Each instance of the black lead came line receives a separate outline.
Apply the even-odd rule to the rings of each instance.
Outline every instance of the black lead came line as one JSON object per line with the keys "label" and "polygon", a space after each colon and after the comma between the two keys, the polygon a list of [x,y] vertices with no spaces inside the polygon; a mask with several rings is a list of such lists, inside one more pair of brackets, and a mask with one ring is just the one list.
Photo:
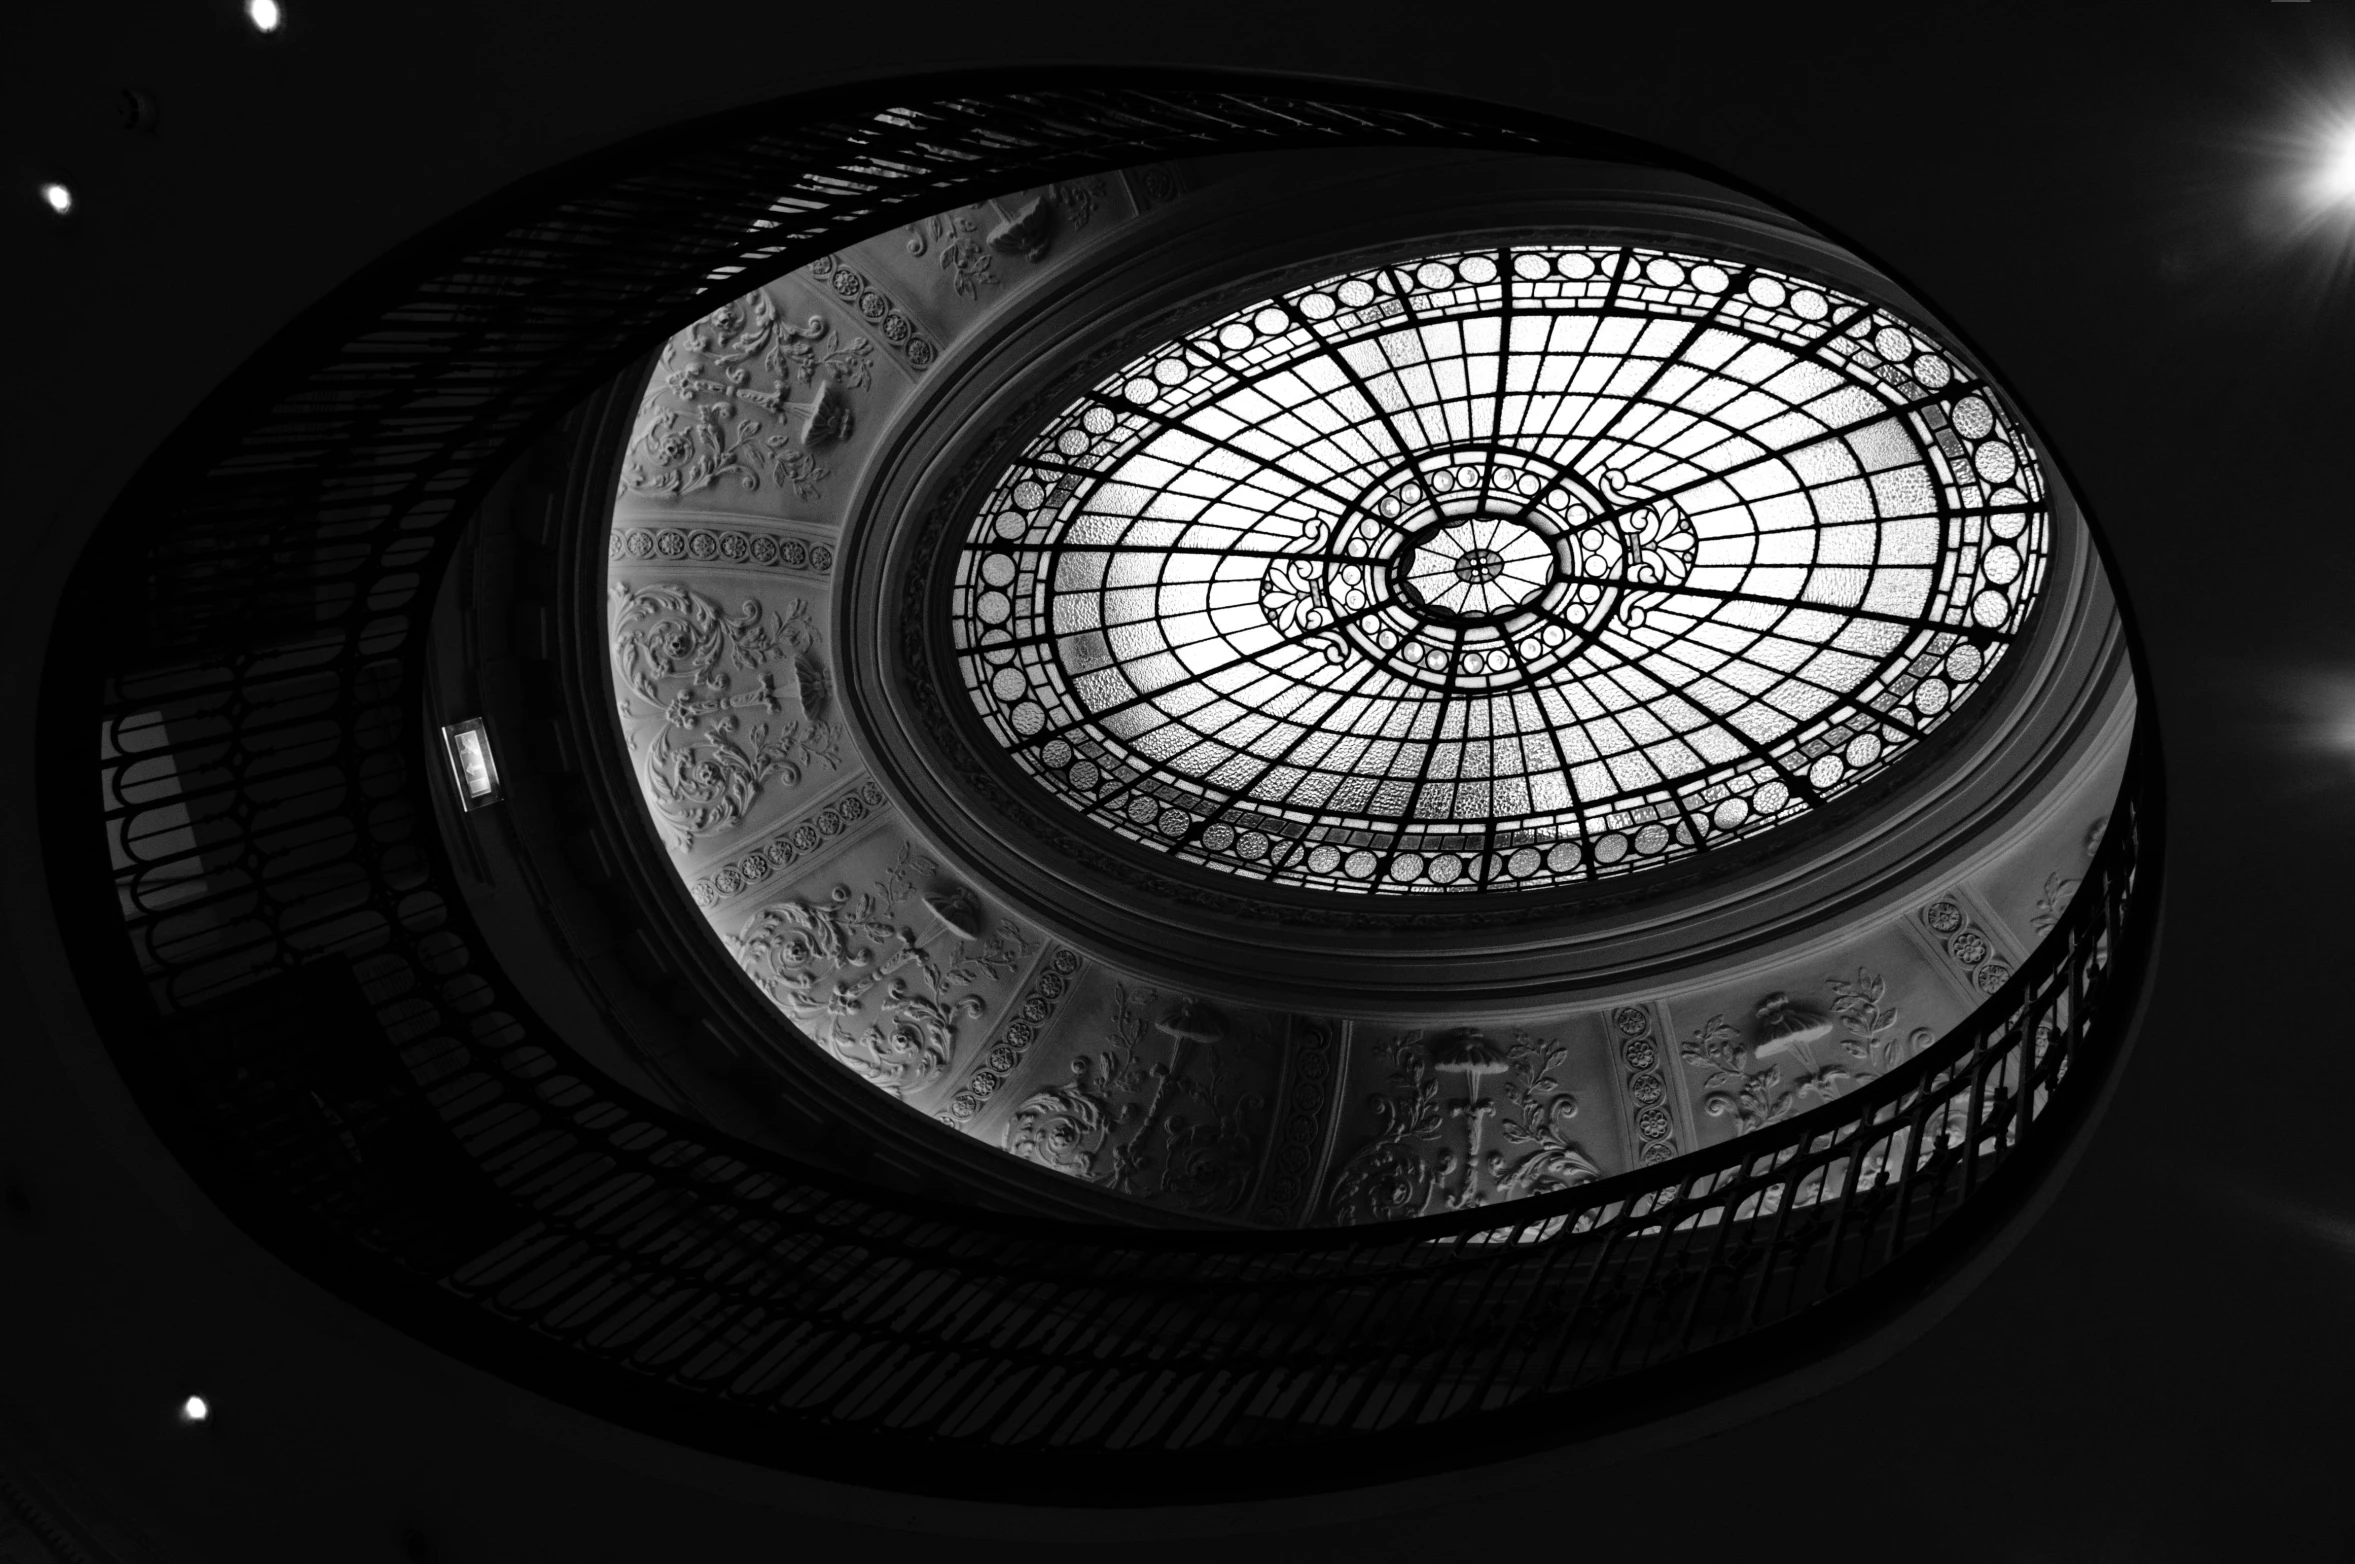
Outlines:
{"label": "black lead came line", "polygon": [[[1429,450],[1422,442],[1408,443],[1380,398],[1340,350],[1355,343],[1386,340],[1402,334],[1395,317],[1386,317],[1378,324],[1352,334],[1346,328],[1335,336],[1299,311],[1296,300],[1281,295],[1268,303],[1283,312],[1307,338],[1302,351],[1246,374],[1201,345],[1211,329],[1179,339],[1174,345],[1179,353],[1221,376],[1233,390],[1258,390],[1262,382],[1282,373],[1294,373],[1305,357],[1320,356],[1335,364],[1389,439],[1398,462],[1411,465]],[[1321,480],[1309,479],[1282,465],[1280,459],[1250,454],[1225,437],[1212,435],[1181,422],[1179,417],[1138,405],[1098,387],[1082,397],[1118,416],[1133,414],[1153,420],[1167,430],[1181,432],[1246,459],[1262,469],[1272,469],[1351,510],[1356,502],[1339,496]],[[1729,328],[1747,323],[1729,320],[1722,311],[1733,295],[1730,285],[1728,290],[1702,312],[1646,310],[1640,318],[1686,321],[1690,328],[1677,351],[1661,359],[1642,389],[1618,398],[1622,412],[1680,360],[1679,356],[1708,325]],[[1855,320],[1869,313],[1869,306],[1857,304],[1813,336],[1791,357],[1794,363],[1820,360],[1821,348],[1839,337]],[[1405,326],[1418,334],[1426,321],[1411,303],[1411,292],[1394,267],[1385,266],[1376,273],[1388,279]],[[1570,316],[1604,317],[1617,307],[1619,276],[1631,251],[1622,250],[1607,299],[1598,307],[1545,312]],[[1505,311],[1482,310],[1463,315],[1447,314],[1437,318],[1454,322],[1501,317],[1510,327],[1512,293],[1507,287]],[[1351,414],[1320,390],[1315,398],[1342,417],[1347,428],[1363,431],[1369,420]],[[1755,330],[1742,331],[1755,343],[1792,353],[1794,344]],[[1503,365],[1510,355],[1509,342],[1500,342],[1497,396],[1500,409],[1506,393]],[[1946,387],[1936,396],[1961,396],[1980,387],[1976,380]],[[1863,425],[1838,426],[1817,439],[1828,438]],[[1604,436],[1604,430],[1588,436],[1581,454]],[[1066,469],[1101,479],[1101,474],[1085,469]],[[1855,382],[1879,395],[1880,388],[1863,381]],[[1740,436],[1748,432],[1725,425],[1729,435]],[[1493,443],[1502,442],[1501,421]],[[1801,411],[1796,404],[1786,404],[1787,411]],[[1427,368],[1431,362],[1426,352],[1421,361]],[[1751,463],[1726,470],[1738,473]]]}
{"label": "black lead came line", "polygon": [[[1707,597],[1727,602],[1748,602],[1792,612],[1818,611],[1853,619],[1892,624],[1919,631],[1944,632],[1982,644],[2009,642],[2009,633],[1930,620],[1832,604],[1815,604],[1766,594],[1680,584],[1672,588],[1651,587],[1645,583],[1624,582],[1611,577],[1583,576],[1565,578],[1626,592],[1657,594],[1665,604],[1680,595]],[[1333,363],[1372,415],[1401,459],[1411,463],[1418,458],[1401,431],[1392,421],[1382,399],[1338,350],[1341,345],[1305,317],[1295,301],[1287,298],[1274,301],[1296,329],[1304,333],[1328,362]],[[1270,459],[1252,454],[1227,439],[1190,428],[1169,415],[1128,404],[1107,404],[1107,411],[1144,418],[1166,430],[1178,432],[1250,463],[1254,468],[1282,472],[1289,480],[1351,509],[1354,502],[1344,501],[1324,481],[1310,480]],[[1714,322],[1721,321],[1727,301],[1739,295],[1731,286],[1702,313],[1689,319],[1676,351],[1660,358],[1641,387],[1631,397],[1616,398],[1620,408],[1611,423],[1587,436],[1580,452],[1591,452],[1597,443],[1610,436],[1611,430],[1681,359],[1681,354]],[[1129,552],[1152,553],[1163,559],[1183,555],[1209,555],[1217,557],[1287,559],[1316,564],[1365,566],[1379,562],[1328,550],[1283,552],[1175,544],[1148,551],[1114,545],[1103,545],[1101,552],[1112,554]],[[1893,406],[1884,404],[1867,417],[1821,428],[1807,443],[1818,444],[1969,394],[1978,388],[1976,380],[1941,388],[1936,394]],[[1433,735],[1425,749],[1424,762],[1414,782],[1405,819],[1408,823],[1429,784],[1429,775],[1448,715],[1453,708],[1463,637],[1459,631],[1438,711]],[[1794,672],[1766,668],[1779,679],[1819,691],[1840,706],[1873,722],[1881,722],[1913,738],[1920,734],[1908,721],[1866,705],[1851,692],[1843,693]],[[1380,608],[1379,603],[1330,625],[1316,628],[1260,650],[1235,657],[1213,668],[1191,673],[1178,687],[1199,686],[1225,671],[1295,645],[1318,633],[1336,633]],[[1275,372],[1297,368],[1293,360],[1248,376],[1189,338],[1178,343],[1177,350],[1201,367],[1214,370],[1233,387],[1248,388]],[[1722,722],[1712,724],[1733,735],[1741,747],[1784,778],[1802,796],[1813,800],[1818,797],[1807,778],[1783,766],[1752,737]],[[1502,439],[1502,410],[1509,382],[1510,342],[1500,343],[1491,424],[1489,488],[1493,489],[1493,472],[1496,450]],[[1017,747],[1034,745],[1068,734],[1090,720],[1108,717],[1167,693],[1168,686],[1152,692],[1143,692],[1021,742]],[[1709,474],[1647,497],[1642,503],[1651,504],[1715,480],[1720,482],[1762,463],[1789,456],[1789,451],[1766,451],[1731,468]],[[1869,314],[1869,306],[1854,304],[1827,323],[1798,358],[1819,359],[1823,348]],[[1421,315],[1411,307],[1410,290],[1394,267],[1386,267],[1376,274],[1384,278],[1408,329],[1420,331]],[[1297,735],[1278,758],[1264,763],[1252,782],[1262,781],[1318,729],[1293,722]],[[1615,307],[1620,285],[1632,263],[1632,251],[1622,248],[1614,266],[1612,287],[1602,307],[1605,314]],[[1100,483],[1109,480],[1109,474],[1039,458],[1034,465]],[[1499,267],[1506,304],[1500,317],[1508,334],[1513,316],[1514,281],[1509,264]],[[1072,545],[1060,538],[1043,548],[1057,562],[1067,554],[1099,551]],[[1052,630],[998,643],[999,648],[1036,644],[1060,637]],[[1385,318],[1382,336],[1391,338],[1401,333],[1395,316]],[[1558,760],[1567,763],[1552,724],[1546,728]],[[1233,789],[1221,789],[1228,802],[1217,813],[1233,808],[1242,794]],[[1941,503],[1936,521],[1949,519],[1959,512]],[[1200,819],[1187,834],[1188,843],[1195,839],[1207,824]],[[1346,413],[1321,392],[1317,397],[1336,413]],[[1517,646],[1510,653],[1526,673],[1527,663]],[[1689,825],[1692,818],[1679,800],[1674,807]],[[1607,518],[1625,515],[1631,507],[1624,506],[1605,513]],[[1349,427],[1363,430],[1366,420],[1349,417]],[[1345,701],[1357,691],[1353,687],[1336,698]],[[1286,670],[1267,668],[1267,674],[1282,677]],[[1988,513],[2019,507],[1985,507]],[[1024,546],[1025,552],[1041,549],[1041,544]],[[1867,389],[1882,395],[1881,387],[1870,384]],[[1192,728],[1173,714],[1170,720]],[[1204,740],[1199,738],[1187,748],[1197,748]],[[1728,654],[1746,662],[1751,660],[1737,653]],[[1728,427],[1728,434],[1746,434]],[[1167,581],[1153,584],[1166,589]],[[1483,863],[1483,881],[1488,866]]]}
{"label": "black lead came line", "polygon": [[[1339,349],[1352,343],[1398,337],[1400,328],[1385,321],[1381,330],[1335,339],[1299,312],[1295,301],[1283,297],[1271,302],[1308,336],[1304,345],[1337,367],[1388,438],[1399,462],[1411,464],[1419,460],[1418,447],[1410,446],[1378,396]],[[1087,396],[1115,417],[1134,416],[1148,419],[1166,431],[1182,433],[1247,462],[1257,470],[1278,472],[1303,488],[1322,495],[1346,513],[1356,508],[1357,499],[1346,498],[1327,486],[1331,479],[1311,479],[1283,465],[1281,459],[1248,451],[1228,439],[1192,427],[1171,414],[1159,412],[1097,390]],[[1978,379],[1967,377],[1918,398],[1885,405],[1871,417],[1842,424],[1825,426],[1806,443],[1812,445],[1841,438],[1878,423],[1915,414],[1937,404],[1989,390]],[[1647,318],[1687,321],[1688,331],[1675,352],[1660,358],[1642,389],[1614,398],[1620,406],[1611,423],[1616,423],[1680,358],[1700,332],[1714,323],[1724,329],[1743,324],[1726,318],[1722,309],[1734,296],[1731,287],[1698,316],[1685,312],[1647,314]],[[1297,354],[1248,375],[1201,347],[1193,338],[1184,338],[1176,344],[1178,352],[1219,375],[1234,389],[1256,389],[1264,379],[1296,370],[1303,355]],[[1820,362],[1824,347],[1841,338],[1857,320],[1871,315],[1871,306],[1855,302],[1813,336],[1791,362]],[[1791,449],[1766,451],[1737,465],[1671,487],[1645,498],[1644,505],[1680,495],[1714,479],[1722,480],[1769,460],[1787,457]],[[1408,292],[1394,268],[1383,272],[1397,292],[1396,301],[1409,326],[1419,333],[1423,319],[1407,299]],[[1110,476],[1096,469],[1071,467],[1044,457],[1029,457],[1025,462],[1102,483]],[[1368,422],[1333,403],[1328,393],[1318,392],[1316,399],[1343,417],[1348,428],[1363,431]],[[1510,354],[1509,341],[1500,344],[1496,394],[1501,409]],[[1793,345],[1754,331],[1744,331],[1754,342],[1790,352]],[[1850,376],[1853,385],[1885,399],[1886,388],[1870,380]],[[1609,433],[1609,425],[1588,436],[1580,448],[1582,456]],[[1626,269],[1623,258],[1602,311],[1616,307],[1618,274]],[[1490,443],[1490,465],[1503,438],[1500,421]],[[1595,519],[1612,519],[1627,514],[1632,507],[1620,505]],[[1728,437],[1751,438],[1751,431],[1723,425]],[[1664,404],[1660,411],[1683,411],[1696,418],[1715,423],[1706,415]],[[1491,310],[1475,316],[1445,316],[1450,320],[1499,317]],[[1511,291],[1507,288],[1507,308],[1502,317],[1509,330]],[[1788,413],[1805,411],[1798,404],[1785,404]],[[1941,504],[1941,516],[1951,513]]]}

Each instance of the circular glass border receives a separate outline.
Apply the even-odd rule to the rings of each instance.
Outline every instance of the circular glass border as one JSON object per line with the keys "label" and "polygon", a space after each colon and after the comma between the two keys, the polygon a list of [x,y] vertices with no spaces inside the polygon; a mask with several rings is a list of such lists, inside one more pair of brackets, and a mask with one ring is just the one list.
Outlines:
{"label": "circular glass border", "polygon": [[1641,243],[1521,244],[1456,249],[1355,268],[1260,299],[1134,356],[1047,420],[985,491],[955,560],[948,604],[953,660],[983,728],[1039,790],[1131,844],[1251,882],[1358,895],[1562,888],[1659,866],[1802,819],[1888,770],[1984,688],[2032,613],[2051,556],[2046,481],[2025,434],[1962,354],[1921,322],[1774,264]]}

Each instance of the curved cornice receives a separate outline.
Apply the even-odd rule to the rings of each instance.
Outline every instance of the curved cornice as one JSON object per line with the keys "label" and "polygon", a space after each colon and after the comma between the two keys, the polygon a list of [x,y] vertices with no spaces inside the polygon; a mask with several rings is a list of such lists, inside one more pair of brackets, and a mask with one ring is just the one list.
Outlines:
{"label": "curved cornice", "polygon": [[2055,493],[2056,551],[2045,604],[1996,685],[1891,774],[1814,819],[1689,864],[1569,893],[1466,897],[1467,905],[1242,891],[1227,877],[1188,869],[1064,815],[996,755],[960,703],[940,640],[939,571],[970,506],[1009,448],[1101,366],[1283,278],[1361,250],[1526,234],[1675,234],[1765,256],[1906,309],[1919,305],[1845,252],[1742,196],[1677,174],[1548,159],[1426,154],[1374,165],[1347,153],[1225,162],[1218,181],[1183,210],[1134,223],[1076,270],[984,317],[895,415],[852,502],[834,600],[844,699],[871,763],[927,839],[1049,929],[1128,965],[1232,997],[1359,1015],[1505,1014],[1747,964],[1882,912],[1935,880],[2036,793],[2122,669],[2112,607],[2068,494]]}

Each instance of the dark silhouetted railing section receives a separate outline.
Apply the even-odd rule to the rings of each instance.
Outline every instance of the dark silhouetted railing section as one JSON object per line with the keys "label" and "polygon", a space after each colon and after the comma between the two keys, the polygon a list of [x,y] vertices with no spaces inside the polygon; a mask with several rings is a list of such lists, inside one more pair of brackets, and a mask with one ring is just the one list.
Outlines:
{"label": "dark silhouetted railing section", "polygon": [[1476,112],[1157,80],[952,93],[916,106],[839,98],[733,117],[549,176],[388,261],[309,317],[141,479],[66,606],[43,700],[55,884],[95,1013],[160,1129],[236,1218],[346,1294],[517,1378],[686,1439],[883,1486],[1123,1503],[1342,1483],[1380,1474],[1386,1460],[1455,1461],[1572,1430],[1596,1391],[1777,1333],[1966,1230],[1976,1196],[2067,1138],[2119,1039],[2122,954],[2148,945],[2154,765],[2145,744],[2085,886],[2045,944],[1965,1028],[1829,1105],[1658,1167],[1538,1199],[1379,1228],[1246,1235],[1063,1227],[864,1190],[721,1137],[638,1099],[583,1065],[517,995],[474,935],[437,844],[419,696],[427,608],[457,527],[504,462],[599,380],[716,299],[909,216],[1055,177],[1190,153],[1380,143],[1593,152],[1593,138]]}

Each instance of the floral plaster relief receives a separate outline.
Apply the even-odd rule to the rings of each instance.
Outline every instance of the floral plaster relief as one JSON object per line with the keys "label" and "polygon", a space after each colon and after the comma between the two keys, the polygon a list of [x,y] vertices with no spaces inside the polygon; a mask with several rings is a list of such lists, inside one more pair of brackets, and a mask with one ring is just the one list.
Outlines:
{"label": "floral plaster relief", "polygon": [[822,310],[790,320],[765,288],[719,308],[667,342],[641,405],[639,424],[623,461],[621,497],[675,501],[706,493],[726,504],[761,495],[771,503],[814,503],[824,496],[838,459],[833,453],[853,440],[862,425],[857,397],[873,385],[876,347],[872,337],[846,328]]}
{"label": "floral plaster relief", "polygon": [[1004,1149],[1025,1160],[1166,1207],[1211,1216],[1229,1216],[1243,1203],[1255,1178],[1265,1138],[1266,1096],[1246,1083],[1248,1055],[1267,1051],[1239,1033],[1237,1019],[1206,1001],[1116,979],[1108,1022],[1094,1040],[1102,1045],[1070,1057],[1064,1083],[1033,1091],[1016,1106],[1001,1132]]}
{"label": "floral plaster relief", "polygon": [[1904,948],[1888,942],[1881,949],[1863,949],[1866,961],[1807,979],[1794,974],[1751,998],[1719,996],[1707,1003],[1679,1002],[1676,1053],[1701,1120],[1723,1125],[1732,1134],[1745,1134],[1845,1094],[1896,1067],[1964,1017],[1964,1012],[1934,973]]}
{"label": "floral plaster relief", "polygon": [[1546,1033],[1515,1027],[1494,1038],[1482,1027],[1411,1031],[1369,1043],[1360,1056],[1387,1069],[1368,1101],[1375,1132],[1355,1148],[1335,1177],[1328,1198],[1329,1220],[1344,1224],[1391,1220],[1484,1205],[1590,1182],[1605,1173],[1580,1140],[1582,1100],[1564,1081],[1572,1045]]}
{"label": "floral plaster relief", "polygon": [[806,777],[830,775],[842,766],[841,732],[827,716],[832,680],[811,604],[805,597],[774,594],[746,596],[732,606],[677,581],[631,586],[618,581],[610,586],[613,672],[617,701],[648,805],[681,855],[736,835],[759,805],[781,806]]}
{"label": "floral plaster relief", "polygon": [[877,259],[934,318],[954,318],[993,304],[1006,288],[1069,247],[1104,216],[1129,214],[1125,190],[1100,174],[1009,194],[907,224],[899,235],[901,255]]}
{"label": "floral plaster relief", "polygon": [[943,1080],[980,1030],[976,1023],[1004,1007],[1011,989],[1041,947],[1040,937],[994,909],[905,838],[884,832],[827,867],[843,876],[823,885],[807,882],[764,903],[743,920],[727,940],[739,963],[776,1005],[839,1062],[894,1096],[913,1098]]}

